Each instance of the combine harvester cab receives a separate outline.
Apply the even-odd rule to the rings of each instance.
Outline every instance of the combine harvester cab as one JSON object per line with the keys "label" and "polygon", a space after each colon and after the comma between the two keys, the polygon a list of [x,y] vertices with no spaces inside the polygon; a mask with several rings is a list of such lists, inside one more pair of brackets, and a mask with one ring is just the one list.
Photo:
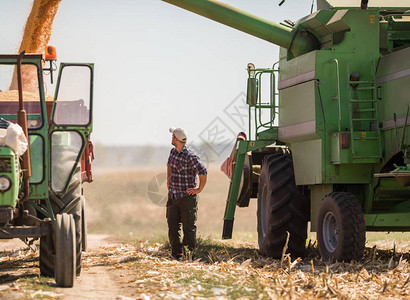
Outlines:
{"label": "combine harvester cab", "polygon": [[[0,55],[1,88],[0,95],[0,131],[2,135],[0,141],[0,239],[20,238],[30,246],[35,240],[40,239],[40,275],[55,277],[58,286],[72,287],[76,276],[81,273],[81,252],[86,250],[85,198],[81,187],[84,182],[91,182],[92,145],[89,139],[92,130],[93,64],[73,63],[61,63],[56,85],[54,101],[51,96],[46,95],[43,74],[51,74],[52,83],[53,62],[56,58],[55,48],[48,46],[45,56],[36,54]],[[49,61],[49,68],[42,68]]]}
{"label": "combine harvester cab", "polygon": [[[163,0],[280,46],[279,69],[259,69],[248,63],[248,85],[249,125],[248,140],[238,142],[234,160],[233,169],[224,218],[223,238],[232,238],[235,208],[249,205],[250,198],[258,198],[258,238],[260,250],[264,255],[279,258],[285,246],[293,258],[304,255],[307,235],[307,223],[311,221],[311,230],[317,232],[318,248],[323,259],[341,261],[360,260],[363,256],[367,231],[410,231],[410,91],[410,7],[408,1],[400,0],[391,1],[371,0],[367,1],[317,0],[318,10],[294,23],[276,24],[217,1],[205,0]],[[268,75],[269,86],[263,96],[262,79]]]}

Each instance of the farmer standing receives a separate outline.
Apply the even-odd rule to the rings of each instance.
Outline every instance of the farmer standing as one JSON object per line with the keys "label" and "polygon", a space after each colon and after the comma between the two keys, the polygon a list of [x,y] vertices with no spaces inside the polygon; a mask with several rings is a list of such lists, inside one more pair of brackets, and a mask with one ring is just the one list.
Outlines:
{"label": "farmer standing", "polygon": [[[167,175],[168,197],[166,216],[167,216],[168,230],[169,241],[172,249],[172,257],[178,260],[183,256],[184,245],[191,253],[195,250],[196,244],[196,230],[197,208],[197,196],[203,189],[207,180],[207,171],[195,153],[186,148],[187,136],[184,130],[180,128],[170,128],[169,130],[172,134],[172,144],[174,147],[170,152],[167,164]],[[183,239],[181,239],[181,225],[183,232]],[[197,183],[197,174],[199,178],[199,186]]]}

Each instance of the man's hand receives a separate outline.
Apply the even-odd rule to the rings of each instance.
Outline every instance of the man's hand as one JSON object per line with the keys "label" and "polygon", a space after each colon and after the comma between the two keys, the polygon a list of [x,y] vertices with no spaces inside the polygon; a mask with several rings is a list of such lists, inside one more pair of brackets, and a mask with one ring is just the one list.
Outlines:
{"label": "man's hand", "polygon": [[195,187],[197,188],[189,188],[187,191],[189,195],[193,195],[198,194],[201,192],[199,188],[200,187]]}
{"label": "man's hand", "polygon": [[187,192],[188,192],[189,195],[193,195],[198,194],[201,192],[205,185],[207,180],[207,175],[200,175],[199,178],[199,187],[192,188],[188,188]]}

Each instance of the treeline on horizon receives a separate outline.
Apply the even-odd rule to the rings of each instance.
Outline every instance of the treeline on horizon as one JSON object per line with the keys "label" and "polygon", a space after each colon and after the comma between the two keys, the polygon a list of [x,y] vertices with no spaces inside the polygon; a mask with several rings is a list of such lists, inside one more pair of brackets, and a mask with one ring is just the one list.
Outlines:
{"label": "treeline on horizon", "polygon": [[[139,166],[162,166],[166,164],[172,146],[155,146],[151,145],[137,146],[115,146],[96,143],[94,146],[94,154],[95,158],[93,163],[93,167],[120,167],[125,168]],[[199,145],[188,145],[188,148],[192,149],[201,159],[206,164],[223,162],[230,154],[232,150],[232,145],[218,145],[217,151],[211,144],[201,144]]]}

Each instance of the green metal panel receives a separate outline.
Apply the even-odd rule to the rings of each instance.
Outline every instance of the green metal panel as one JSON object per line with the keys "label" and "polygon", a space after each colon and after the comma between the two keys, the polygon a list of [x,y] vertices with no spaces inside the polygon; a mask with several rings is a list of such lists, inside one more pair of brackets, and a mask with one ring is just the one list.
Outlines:
{"label": "green metal panel", "polygon": [[[407,48],[387,55],[381,58],[377,72],[377,81],[379,85],[379,97],[383,100],[379,103],[381,114],[381,120],[383,123],[383,137],[385,153],[385,159],[387,159],[399,151],[399,141],[397,137],[401,140],[403,136],[406,111],[406,108],[410,105],[408,89],[402,88],[410,86],[410,62],[408,58],[410,55],[410,48]],[[410,130],[407,130],[405,139],[409,144],[410,140]],[[394,122],[394,114],[396,114],[396,122]],[[407,124],[410,125],[410,117]]]}
{"label": "green metal panel", "polygon": [[[349,142],[348,148],[342,148],[340,142],[341,134],[345,134],[350,135],[350,132],[345,131],[330,133],[331,153],[331,157],[330,161],[333,165],[346,164],[355,164],[372,163],[376,163],[380,160],[378,156],[379,150],[378,140],[374,139],[377,135],[377,131],[364,131],[355,133],[354,137],[361,139],[356,142],[356,147],[359,149],[356,154],[358,155],[362,154],[366,155],[375,156],[368,158],[358,158],[354,159],[352,155],[351,143]],[[368,140],[365,139],[367,136]]]}
{"label": "green metal panel", "polygon": [[404,213],[390,213],[382,212],[378,214],[364,214],[365,219],[366,229],[368,231],[375,231],[398,230],[408,231],[410,228],[410,212]]}
{"label": "green metal panel", "polygon": [[336,165],[329,164],[325,166],[325,176],[323,181],[326,183],[341,184],[370,184],[372,180],[372,164],[362,163],[352,164],[348,164],[344,164]]}
{"label": "green metal panel", "polygon": [[[302,55],[288,61],[285,50],[281,47],[283,55],[281,55],[280,67],[279,78],[279,84],[285,80],[290,80],[289,84],[297,82],[297,76],[299,76],[309,72],[315,71],[316,61],[316,52],[314,51]],[[279,91],[281,88],[279,85]]]}
{"label": "green metal panel", "polygon": [[368,156],[368,158],[358,159],[352,161],[352,163],[361,163],[365,162],[370,163],[376,163],[380,160],[378,156],[379,152],[378,135],[377,131],[361,131],[354,133],[353,138],[357,139],[356,144],[357,152],[356,150],[356,155],[366,157],[364,156]]}
{"label": "green metal panel", "polygon": [[20,182],[19,173],[19,159],[17,155],[10,148],[6,147],[0,147],[0,160],[1,164],[0,169],[0,176],[5,177],[9,179],[11,184],[8,190],[0,193],[0,206],[4,205],[5,206],[10,206],[15,207],[17,203]]}
{"label": "green metal panel", "polygon": [[[309,81],[284,89],[280,91],[279,104],[279,109],[281,112],[279,116],[279,126],[285,126],[297,124],[309,121],[315,120],[315,85],[314,81]],[[300,109],[295,109],[296,106]]]}
{"label": "green metal panel", "polygon": [[409,96],[409,90],[402,88],[410,85],[410,47],[405,49],[389,54],[381,58],[377,71],[377,83],[381,86],[379,92],[379,97],[383,99],[381,102],[381,116],[382,120],[393,120],[393,114],[395,113],[403,117],[406,111],[406,107],[410,105]]}
{"label": "green metal panel", "polygon": [[44,142],[43,138],[39,135],[33,135],[33,134],[29,136],[30,144],[30,157],[31,171],[30,184],[41,183],[43,180],[45,171],[44,170],[45,167],[44,162]]}
{"label": "green metal panel", "polygon": [[342,149],[341,150],[340,141],[340,133],[338,132],[334,132],[336,133],[331,133],[331,163],[334,164],[340,164],[342,160],[342,162],[346,162],[346,158],[340,154],[343,152],[341,151],[346,149]]}
{"label": "green metal panel", "polygon": [[408,200],[410,200],[410,186],[404,187],[394,178],[380,178],[378,188],[377,196],[375,200],[377,202],[398,202]]}
{"label": "green metal panel", "polygon": [[230,188],[227,199],[224,220],[233,220],[234,212],[235,214],[236,202],[239,194],[239,190],[242,174],[242,170],[244,162],[246,151],[249,142],[243,141],[239,142],[238,150],[235,156],[235,163],[233,169]]}
{"label": "green metal panel", "polygon": [[321,42],[322,46],[328,42],[330,36],[330,32],[326,25],[335,13],[335,11],[328,11],[322,10],[313,13],[303,18],[298,22],[305,28],[310,31],[315,33],[315,35],[319,37]]}
{"label": "green metal panel", "polygon": [[348,10],[339,10],[335,12],[335,13],[326,25],[326,29],[328,29],[331,33],[335,33],[343,31],[347,31],[351,29],[351,28],[343,19],[348,12]]}
{"label": "green metal panel", "polygon": [[292,151],[296,184],[299,185],[308,185],[321,183],[323,182],[322,173],[322,150],[322,140],[317,139],[309,141],[296,143],[292,143],[290,147]]}

